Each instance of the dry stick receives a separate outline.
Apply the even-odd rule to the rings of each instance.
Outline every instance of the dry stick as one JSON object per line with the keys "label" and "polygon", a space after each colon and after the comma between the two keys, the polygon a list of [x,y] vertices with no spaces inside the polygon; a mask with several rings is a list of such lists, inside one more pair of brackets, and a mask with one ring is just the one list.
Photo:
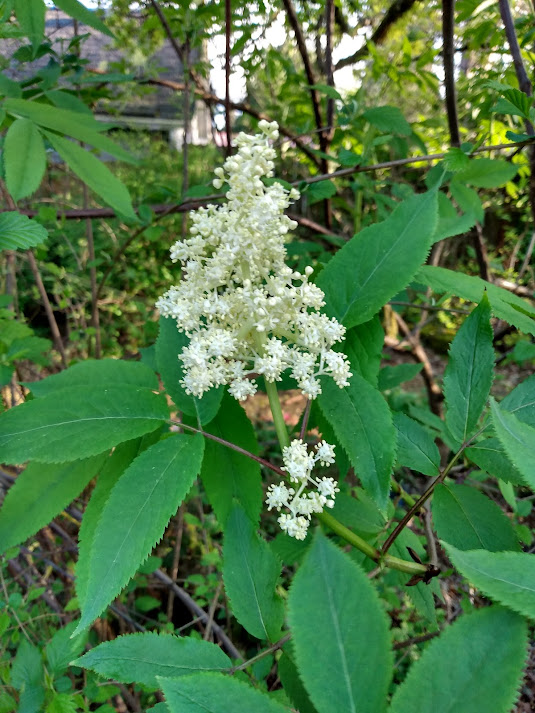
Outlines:
{"label": "dry stick", "polygon": [[454,69],[454,12],[455,0],[443,0],[442,5],[443,60],[446,109],[451,145],[458,148],[461,144],[458,121]]}
{"label": "dry stick", "polygon": [[[86,218],[86,234],[90,263],[91,308],[91,325],[95,332],[94,336],[95,340],[95,359],[101,359],[101,341],[97,287],[97,281],[95,261],[95,255],[93,226],[91,218]],[[89,194],[87,185],[83,182],[83,201],[85,210],[89,207]]]}
{"label": "dry stick", "polygon": [[370,50],[368,45],[372,44],[376,45],[382,43],[385,39],[393,24],[403,17],[413,6],[418,0],[395,0],[388,9],[379,25],[365,45],[351,55],[338,61],[335,67],[335,71],[353,64],[367,56]]}
{"label": "dry stick", "polygon": [[232,152],[232,136],[231,117],[230,94],[231,55],[231,27],[232,21],[231,4],[231,0],[225,0],[225,120],[226,142],[226,156],[229,157]]}
{"label": "dry stick", "polygon": [[393,650],[399,650],[416,644],[423,643],[440,635],[441,631],[436,631],[414,637],[404,641],[398,642],[393,643]]}
{"label": "dry stick", "polygon": [[[51,332],[62,361],[62,365],[65,369],[67,365],[65,351],[57,323],[45,288],[34,256],[32,250],[27,250],[27,255],[31,270],[44,306]],[[0,187],[4,195],[10,211],[17,211],[17,207],[3,181],[0,178]]]}
{"label": "dry stick", "polygon": [[[183,534],[184,516],[185,507],[183,502],[179,508],[178,512],[176,533],[171,572],[171,577],[173,581],[176,581],[178,574],[181,546]],[[167,606],[167,618],[170,622],[172,620],[174,601],[175,596],[173,591],[170,590]]]}
{"label": "dry stick", "polygon": [[[532,96],[533,90],[523,62],[520,48],[515,30],[514,22],[508,0],[499,0],[499,8],[515,70],[520,90],[524,92],[527,96]],[[535,224],[535,144],[530,149],[529,153],[530,175],[529,194],[531,211],[533,223]],[[535,245],[535,232],[531,238],[525,257],[518,275],[518,279],[521,279],[529,264]],[[524,119],[524,126],[528,134],[534,134],[535,132],[532,122],[528,119]]]}
{"label": "dry stick", "polygon": [[[153,574],[155,578],[162,582],[175,593],[176,597],[194,614],[198,617],[200,621],[206,624],[209,619],[208,614],[191,598],[189,594],[175,584],[170,577],[160,570],[156,570]],[[242,659],[243,657],[222,629],[216,622],[212,621],[211,628],[221,643],[223,649],[225,649],[230,656],[235,659]]]}
{"label": "dry stick", "polygon": [[431,410],[436,414],[440,416],[441,410],[441,402],[442,392],[435,380],[433,371],[426,353],[419,340],[418,335],[413,335],[404,319],[396,312],[394,312],[395,319],[400,329],[405,336],[411,347],[414,359],[423,365],[422,374],[426,387]]}
{"label": "dry stick", "polygon": [[223,582],[221,580],[217,585],[216,590],[208,611],[208,620],[206,623],[206,628],[203,637],[205,641],[209,640],[214,619],[215,612],[221,591]]}
{"label": "dry stick", "polygon": [[67,368],[67,361],[64,346],[54,314],[36,262],[35,257],[32,251],[28,250],[26,253],[30,267],[46,313],[53,339],[60,356],[63,368]]}

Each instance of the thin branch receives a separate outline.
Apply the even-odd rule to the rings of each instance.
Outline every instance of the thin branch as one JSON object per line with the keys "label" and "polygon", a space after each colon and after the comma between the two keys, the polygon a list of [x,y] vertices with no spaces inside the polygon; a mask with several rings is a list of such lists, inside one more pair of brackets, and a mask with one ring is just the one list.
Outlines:
{"label": "thin branch", "polygon": [[232,21],[231,0],[225,0],[225,120],[226,142],[226,157],[230,156],[232,152],[232,134],[231,117],[230,94],[231,55],[231,27]]}
{"label": "thin branch", "polygon": [[[96,271],[94,239],[92,219],[88,217],[86,219],[86,234],[90,265],[91,308],[91,325],[94,329],[95,347],[95,359],[101,359],[101,339],[98,302],[97,279]],[[89,192],[86,183],[83,181],[83,203],[86,210],[89,208]]]}
{"label": "thin branch", "polygon": [[454,24],[455,16],[454,12],[455,4],[455,0],[443,0],[442,7],[443,58],[446,109],[450,138],[451,145],[458,148],[461,144],[458,122],[454,69]]}
{"label": "thin branch", "polygon": [[[332,56],[332,39],[335,11],[334,0],[326,0],[325,18],[326,22],[326,47],[325,54],[326,76],[328,86],[334,87],[333,59]],[[331,141],[334,134],[334,113],[335,103],[334,98],[328,96],[327,103],[326,121],[328,128],[327,140]]]}
{"label": "thin branch", "polygon": [[[182,169],[182,199],[189,188],[189,157],[190,123],[190,86],[189,65],[190,57],[189,38],[185,42],[183,63],[185,79],[185,87],[183,95],[183,105],[184,125],[183,132],[182,155],[183,164]],[[182,215],[182,237],[185,237],[187,230],[187,216],[184,212]]]}
{"label": "thin branch", "polygon": [[[317,128],[322,126],[320,103],[319,95],[316,89],[312,88],[317,82],[313,71],[305,41],[292,0],[283,0],[283,4],[285,8],[290,25],[294,33],[299,52],[303,63],[310,91],[315,121]],[[320,141],[322,135],[320,133]]]}
{"label": "thin branch", "polygon": [[420,497],[408,511],[387,539],[381,549],[381,553],[385,554],[402,531],[407,525],[413,517],[432,495],[436,486],[444,481],[464,452],[486,427],[483,428],[462,444],[460,448],[444,469],[430,485],[426,489]]}
{"label": "thin branch", "polygon": [[376,45],[383,43],[386,38],[393,25],[399,20],[416,4],[417,0],[394,0],[379,25],[365,45],[351,55],[338,61],[335,67],[335,71],[351,65],[364,58],[369,54],[369,43]]}
{"label": "thin branch", "polygon": [[265,649],[250,659],[227,670],[228,674],[232,675],[238,671],[244,670],[258,661],[282,648],[291,638],[291,633],[289,632],[275,643],[266,649]]}
{"label": "thin branch", "polygon": [[268,461],[244,449],[239,446],[207,432],[203,430],[181,422],[173,424],[192,432],[197,433],[245,456],[255,461],[276,473],[281,477],[285,477],[286,473],[282,470]]}
{"label": "thin branch", "polygon": [[67,368],[67,359],[63,343],[57,323],[52,308],[48,295],[44,286],[38,266],[32,251],[28,250],[26,254],[37,287],[46,313],[54,343],[60,355],[63,368]]}

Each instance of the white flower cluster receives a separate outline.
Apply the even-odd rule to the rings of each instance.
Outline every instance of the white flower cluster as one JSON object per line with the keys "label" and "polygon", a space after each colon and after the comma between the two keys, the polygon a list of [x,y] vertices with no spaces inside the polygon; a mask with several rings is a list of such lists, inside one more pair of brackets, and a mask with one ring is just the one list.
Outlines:
{"label": "white flower cluster", "polygon": [[[315,453],[309,453],[305,443],[300,439],[293,440],[289,446],[283,449],[284,470],[288,473],[291,482],[298,484],[297,490],[287,486],[284,482],[269,486],[266,501],[269,511],[273,508],[280,512],[281,508],[286,507],[290,512],[281,514],[278,519],[279,525],[289,535],[299,540],[305,539],[312,514],[322,512],[325,506],[331,509],[334,505],[335,494],[339,491],[333,478],[313,478],[311,474],[315,464],[319,461],[321,465],[329,465],[334,463],[334,447],[322,440],[316,447]],[[311,485],[315,486],[318,490],[310,492],[305,492],[305,488]]]}
{"label": "white flower cluster", "polygon": [[285,263],[286,253],[284,243],[296,223],[283,214],[285,210],[299,195],[295,189],[288,191],[278,182],[265,186],[263,179],[273,176],[275,152],[269,143],[278,137],[277,124],[260,121],[261,133],[251,136],[240,133],[236,139],[237,153],[226,160],[224,167],[216,169],[214,185],[218,190],[226,181],[229,186],[226,205],[201,207],[192,217],[192,227],[188,238],[175,243],[171,250],[172,260],[182,264],[184,278],[158,300],[157,306],[163,316],[175,318],[178,329],[190,336],[190,343],[179,356],[185,369],[182,384],[188,393],[200,397],[212,387],[228,383],[230,392],[236,399],[244,400],[258,389],[253,376],[261,373],[269,382],[280,380],[283,372],[289,369],[302,391],[312,399],[321,392],[318,376],[331,375],[340,387],[346,386],[351,375],[347,358],[330,348],[344,338],[345,328],[336,321],[318,312],[324,303],[322,290],[307,281],[313,268],[306,268],[304,274],[292,271]]}

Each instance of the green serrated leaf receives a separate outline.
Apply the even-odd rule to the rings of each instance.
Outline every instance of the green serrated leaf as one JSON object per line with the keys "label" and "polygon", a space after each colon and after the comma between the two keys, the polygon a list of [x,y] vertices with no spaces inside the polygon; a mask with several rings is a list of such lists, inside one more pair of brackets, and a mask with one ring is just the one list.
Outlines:
{"label": "green serrated leaf", "polygon": [[233,612],[237,619],[248,632],[257,638],[275,641],[279,637],[284,617],[284,609],[281,598],[274,592],[281,573],[281,563],[267,544],[256,532],[255,527],[244,511],[239,505],[235,505],[229,515],[225,529],[223,556],[223,574],[226,592],[231,602]]}
{"label": "green serrated leaf", "polygon": [[421,195],[412,197],[402,202],[386,220],[364,229],[336,253],[319,276],[318,285],[325,293],[326,305],[325,310],[340,321],[348,328],[368,321],[390,299],[407,285],[427,256],[435,229],[437,217],[437,192],[433,190]]}
{"label": "green serrated leaf", "polygon": [[349,359],[352,373],[358,373],[373,386],[377,386],[384,339],[384,331],[378,316],[368,322],[358,325],[347,332],[343,346],[343,350]]}
{"label": "green serrated leaf", "polygon": [[126,469],[140,453],[143,439],[137,438],[119,445],[115,448],[102,467],[95,487],[92,492],[90,500],[85,510],[78,536],[79,543],[75,585],[79,603],[83,604],[85,600],[90,567],[91,550],[98,523],[105,504],[108,499],[112,489]]}
{"label": "green serrated leaf", "polygon": [[461,550],[483,549],[495,552],[503,550],[513,550],[518,551],[520,547],[511,522],[499,507],[485,495],[471,487],[464,485],[449,485],[439,484],[435,489],[432,502],[433,520],[438,536]]}
{"label": "green serrated leaf", "polygon": [[368,494],[373,498],[381,510],[385,509],[390,488],[390,480],[395,454],[395,432],[390,411],[381,393],[355,372],[350,381],[350,385],[341,389],[330,379],[322,379],[322,392],[318,398],[319,405],[339,441],[347,453],[356,472]]}
{"label": "green serrated leaf", "polygon": [[287,709],[260,691],[252,688],[243,681],[216,673],[204,673],[184,676],[176,680],[163,678],[159,678],[159,682],[166,699],[166,703],[170,713],[227,713],[231,711],[235,713],[288,713]]}
{"label": "green serrated leaf", "polygon": [[438,220],[432,242],[435,243],[444,239],[465,233],[473,227],[476,222],[475,214],[472,211],[459,215],[453,204],[445,194],[439,192],[439,207]]}
{"label": "green serrated leaf", "polygon": [[535,375],[532,375],[516,386],[500,403],[500,407],[511,413],[521,421],[531,426],[535,427]]}
{"label": "green serrated leaf", "polygon": [[114,36],[110,29],[100,20],[96,12],[87,8],[76,0],[55,0],[55,5],[69,15],[85,25],[87,25],[113,38]]}
{"label": "green serrated leaf", "polygon": [[[224,527],[234,502],[238,502],[253,523],[258,523],[263,497],[260,466],[257,462],[219,443],[206,439],[204,456],[201,476],[207,495],[220,523]],[[254,454],[258,454],[258,445],[254,429],[242,406],[231,395],[225,394],[222,403],[223,407],[219,413],[206,428],[208,432],[224,440],[234,444]]]}
{"label": "green serrated leaf", "polygon": [[447,542],[442,542],[450,559],[463,576],[487,596],[520,614],[535,621],[535,555],[522,552],[490,552],[483,550],[462,551]]}
{"label": "green serrated leaf", "polygon": [[508,458],[503,447],[497,438],[485,438],[464,451],[465,456],[481,469],[491,475],[500,479],[516,485],[525,485],[524,479]]}
{"label": "green serrated leaf", "polygon": [[45,135],[55,149],[72,171],[98,195],[115,210],[126,218],[136,221],[137,217],[133,208],[130,195],[125,185],[109,170],[105,164],[88,151],[69,140],[63,138],[46,130]]}
{"label": "green serrated leaf", "polygon": [[460,147],[449,147],[445,155],[443,161],[447,170],[455,173],[467,168],[470,163],[470,158]]}
{"label": "green serrated leaf", "polygon": [[103,509],[94,538],[90,556],[90,565],[85,601],[82,605],[82,616],[77,631],[83,631],[120,592],[163,534],[166,526],[188,492],[201,467],[203,452],[203,440],[200,435],[190,436],[176,434],[153,445],[136,458],[123,474],[114,487]]}
{"label": "green serrated leaf", "polygon": [[47,396],[24,403],[0,415],[0,448],[5,463],[21,463],[34,459],[47,463],[62,463],[99,454],[120,443],[155,430],[168,419],[168,409],[164,397],[145,388],[109,387],[99,391],[92,387],[73,387],[55,392]]}
{"label": "green serrated leaf", "polygon": [[55,678],[64,673],[70,665],[72,660],[82,652],[86,643],[87,636],[84,633],[73,638],[72,635],[77,625],[76,621],[67,623],[62,629],[57,630],[52,638],[45,647],[45,653],[47,661],[47,671]]}
{"label": "green serrated leaf", "polygon": [[203,395],[200,399],[187,394],[180,383],[183,376],[182,362],[178,359],[180,354],[189,341],[184,333],[179,332],[175,321],[170,318],[160,317],[159,324],[159,333],[156,345],[156,355],[157,367],[167,392],[178,408],[186,414],[197,418],[201,424],[209,423],[215,417],[219,410],[224,388],[212,389]]}
{"label": "green serrated leaf", "polygon": [[15,0],[14,4],[14,8],[17,19],[21,29],[31,42],[34,52],[39,46],[43,37],[45,25],[45,6],[42,0]]}
{"label": "green serrated leaf", "polygon": [[310,205],[314,204],[322,200],[330,198],[336,194],[336,187],[332,181],[328,180],[325,180],[309,184],[306,194],[307,200]]}
{"label": "green serrated leaf", "polygon": [[422,364],[407,364],[409,363],[392,366],[387,366],[381,369],[378,380],[378,387],[380,391],[390,390],[405,382],[413,379],[422,371]]}
{"label": "green serrated leaf", "polygon": [[486,289],[491,305],[492,313],[497,317],[515,326],[521,331],[535,335],[535,311],[529,303],[508,291],[479,278],[443,268],[425,265],[416,274],[415,280],[429,286],[438,293],[451,293],[473,302],[478,302]]}
{"label": "green serrated leaf", "polygon": [[61,464],[45,464],[34,461],[18,476],[14,484],[9,490],[0,510],[0,551],[4,552],[11,547],[21,544],[47,524],[79,495],[88,483],[99,471],[105,459],[106,453],[83,460]]}
{"label": "green serrated leaf", "polygon": [[517,615],[499,607],[492,607],[462,616],[429,644],[419,660],[412,665],[405,680],[397,689],[393,697],[389,713],[473,713],[480,711],[487,713],[503,713],[510,711],[516,698],[526,656],[527,634],[525,621]]}
{"label": "green serrated leaf", "polygon": [[98,122],[93,116],[84,115],[79,112],[63,109],[40,102],[23,99],[7,99],[4,103],[5,111],[14,116],[30,119],[40,126],[66,135],[88,144],[117,158],[128,163],[137,164],[137,160],[121,147],[101,133],[107,129],[109,125]]}
{"label": "green serrated leaf", "polygon": [[507,412],[497,404],[494,399],[491,399],[491,409],[493,425],[497,436],[510,460],[523,477],[525,482],[535,491],[535,428],[521,421],[512,413]]}
{"label": "green serrated leaf", "polygon": [[13,211],[0,213],[0,250],[26,250],[41,244],[47,239],[48,234],[45,228],[35,221],[30,219],[26,216]]}
{"label": "green serrated leaf", "polygon": [[499,187],[511,180],[516,174],[518,170],[518,166],[502,159],[479,158],[472,159],[470,164],[466,169],[459,171],[456,175],[457,180],[476,187],[485,188],[494,188]]}
{"label": "green serrated leaf", "polygon": [[34,123],[27,119],[17,119],[11,124],[5,137],[4,150],[4,161],[6,184],[14,200],[17,201],[30,195],[39,187],[46,167],[46,157],[44,145],[41,135]]}
{"label": "green serrated leaf", "polygon": [[464,213],[473,214],[477,221],[482,222],[484,218],[484,208],[477,192],[460,182],[454,180],[450,182],[450,189],[452,196]]}
{"label": "green serrated leaf", "polygon": [[118,359],[110,359],[94,360],[88,359],[58,373],[36,382],[29,382],[25,383],[35,397],[47,396],[61,389],[75,387],[92,386],[96,389],[103,389],[109,386],[118,386],[122,384],[132,386],[145,387],[154,391],[158,391],[158,380],[154,372],[142,362],[127,361]]}
{"label": "green serrated leaf", "polygon": [[363,114],[363,118],[382,132],[396,134],[400,136],[409,136],[412,132],[412,128],[403,115],[399,108],[392,106],[386,105],[373,107],[367,110]]}
{"label": "green serrated leaf", "polygon": [[187,637],[181,637],[153,632],[149,632],[117,637],[114,641],[104,642],[75,661],[75,665],[92,670],[104,677],[111,678],[124,683],[136,682],[150,687],[158,685],[157,677],[176,678],[196,672],[218,671],[230,668],[232,664],[230,660],[223,652],[220,647],[212,643]]}
{"label": "green serrated leaf", "polygon": [[396,458],[398,464],[430,476],[438,475],[440,456],[437,445],[428,430],[411,418],[403,413],[396,413],[393,417],[394,425],[397,431],[397,441]]}
{"label": "green serrated leaf", "polygon": [[294,661],[289,652],[292,649],[289,643],[284,648],[284,655],[279,659],[277,671],[282,683],[284,690],[299,713],[317,713],[304,686]]}
{"label": "green serrated leaf", "polygon": [[[318,532],[305,558],[294,579],[289,596],[289,618],[298,670],[313,703],[319,713],[331,713],[335,711],[357,711],[361,713],[380,713],[386,709],[386,695],[392,672],[392,662],[388,621],[378,596],[365,574],[349,557]],[[317,641],[321,641],[321,651],[317,647]]]}
{"label": "green serrated leaf", "polygon": [[489,395],[494,373],[493,332],[490,323],[491,310],[487,295],[484,294],[478,307],[472,311],[459,330],[450,347],[448,364],[444,376],[444,394],[447,406],[446,424],[452,436],[460,443],[464,442],[473,434]]}

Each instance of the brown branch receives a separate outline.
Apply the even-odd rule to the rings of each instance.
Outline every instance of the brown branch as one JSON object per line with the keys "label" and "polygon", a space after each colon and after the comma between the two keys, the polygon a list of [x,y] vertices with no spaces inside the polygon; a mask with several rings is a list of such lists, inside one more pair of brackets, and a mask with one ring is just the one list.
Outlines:
{"label": "brown branch", "polygon": [[[303,139],[284,126],[279,125],[279,133],[284,136],[289,140],[317,166],[320,166],[321,162],[312,149]],[[258,120],[274,121],[272,117],[256,109],[244,102],[239,102],[229,101],[229,107],[235,110],[246,114]],[[143,78],[136,81],[140,83],[159,86],[164,86],[175,91],[184,91],[185,85],[171,80],[161,79],[147,79]],[[203,88],[196,86],[195,93],[209,106],[219,104],[225,107],[225,100],[210,92]]]}
{"label": "brown branch", "polygon": [[459,147],[461,143],[458,122],[454,69],[454,23],[455,17],[454,12],[455,4],[455,0],[443,0],[442,7],[443,58],[446,112],[447,116],[451,145],[455,147]]}
{"label": "brown branch", "polygon": [[[319,95],[316,89],[311,88],[317,83],[313,71],[305,41],[292,0],[283,0],[283,4],[285,8],[290,25],[294,33],[300,56],[301,56],[310,90],[316,126],[319,129],[322,125],[321,113]],[[320,144],[321,142],[322,134],[320,134]]]}
{"label": "brown branch", "polygon": [[28,249],[27,254],[29,264],[44,307],[53,339],[60,356],[63,368],[67,368],[67,362],[65,350],[58,326],[52,308],[48,295],[44,286],[38,266],[32,251]]}
{"label": "brown branch", "polygon": [[335,71],[351,65],[364,58],[369,54],[369,43],[376,44],[381,44],[385,40],[393,25],[405,15],[413,6],[419,0],[394,0],[379,25],[365,45],[351,55],[338,61],[335,67]]}
{"label": "brown branch", "polygon": [[[90,264],[91,309],[91,324],[95,333],[95,359],[101,359],[101,341],[97,286],[97,282],[95,257],[93,226],[91,218],[86,217],[86,234]],[[89,204],[89,192],[86,184],[83,182],[83,199],[84,209],[88,210]]]}
{"label": "brown branch", "polygon": [[[326,24],[326,45],[325,56],[326,74],[327,86],[335,87],[334,80],[332,50],[332,38],[334,19],[334,0],[326,0],[326,8],[325,12]],[[327,141],[331,142],[334,134],[334,111],[335,103],[333,98],[328,97],[327,102],[326,122],[328,127]]]}
{"label": "brown branch", "polygon": [[231,0],[225,0],[225,120],[226,142],[226,157],[230,156],[232,152],[232,133],[231,118],[230,95],[231,54],[231,27],[232,21],[231,4]]}
{"label": "brown branch", "polygon": [[[443,152],[429,155],[415,156],[373,164],[342,169],[328,173],[315,175],[307,179],[294,182],[296,186],[302,183],[310,184],[329,179],[348,177],[357,173],[370,172],[394,168],[417,163],[428,163],[443,159],[447,153]],[[186,203],[178,203],[174,205],[162,204],[151,205],[150,209],[157,214],[170,214],[193,210],[208,202],[223,199],[225,194],[213,194],[198,198],[188,198]],[[94,218],[111,218],[117,215],[111,207],[85,210],[79,209],[57,210],[56,219],[81,219],[89,217]],[[518,149],[533,144],[534,139],[528,139],[524,141],[484,146],[472,150],[472,155],[488,152],[505,150],[512,148]],[[17,212],[35,218],[39,212],[35,210],[23,209]],[[307,218],[300,218],[301,224],[306,225]],[[332,232],[323,227],[323,233],[332,234]],[[314,229],[318,229],[316,223]]]}

